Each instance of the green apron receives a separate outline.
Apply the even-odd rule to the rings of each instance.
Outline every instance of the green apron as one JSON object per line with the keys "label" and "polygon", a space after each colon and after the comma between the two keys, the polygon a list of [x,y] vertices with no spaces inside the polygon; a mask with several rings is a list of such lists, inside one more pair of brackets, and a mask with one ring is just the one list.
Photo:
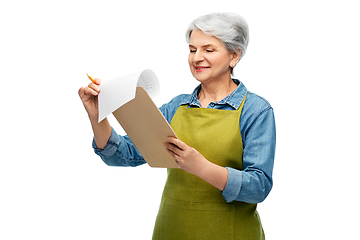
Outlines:
{"label": "green apron", "polygon": [[[186,240],[190,239],[199,240],[254,240],[265,239],[260,219],[256,210],[257,205],[236,201],[227,204],[218,189],[196,176],[179,169],[168,169],[168,174],[153,234],[153,240]],[[243,170],[242,160],[243,148],[239,124],[239,120],[246,96],[237,111],[202,108],[190,108],[186,105],[179,106],[170,124],[180,140],[199,151],[206,159],[216,164]]]}

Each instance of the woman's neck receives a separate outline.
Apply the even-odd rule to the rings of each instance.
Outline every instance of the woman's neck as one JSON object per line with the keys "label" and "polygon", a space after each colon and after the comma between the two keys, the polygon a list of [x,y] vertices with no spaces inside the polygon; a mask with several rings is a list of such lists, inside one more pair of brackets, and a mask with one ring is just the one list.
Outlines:
{"label": "woman's neck", "polygon": [[223,99],[236,89],[237,87],[236,82],[235,84],[231,78],[226,82],[217,82],[205,83],[201,83],[201,88],[198,94],[198,98],[203,108],[206,108],[210,102],[217,102],[222,100]]}

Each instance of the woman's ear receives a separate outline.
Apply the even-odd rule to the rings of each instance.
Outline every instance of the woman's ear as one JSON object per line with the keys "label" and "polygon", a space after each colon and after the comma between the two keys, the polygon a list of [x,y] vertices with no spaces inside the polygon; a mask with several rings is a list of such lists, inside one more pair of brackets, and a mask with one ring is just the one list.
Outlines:
{"label": "woman's ear", "polygon": [[234,51],[232,54],[230,63],[230,67],[234,68],[239,61],[240,59],[241,53],[241,49],[238,49],[238,51]]}

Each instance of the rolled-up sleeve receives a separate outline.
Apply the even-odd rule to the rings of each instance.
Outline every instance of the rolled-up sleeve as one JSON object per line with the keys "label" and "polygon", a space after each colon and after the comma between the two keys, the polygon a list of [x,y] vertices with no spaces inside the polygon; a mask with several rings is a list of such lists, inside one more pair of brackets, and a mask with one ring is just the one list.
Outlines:
{"label": "rolled-up sleeve", "polygon": [[119,134],[118,136],[113,128],[112,127],[112,132],[107,144],[105,148],[103,149],[101,149],[97,148],[94,137],[93,140],[92,145],[94,149],[94,152],[101,157],[108,158],[114,155],[114,154],[118,148],[120,141],[120,139]]}
{"label": "rolled-up sleeve", "polygon": [[135,167],[144,164],[146,162],[140,153],[132,142],[128,136],[122,136],[118,135],[112,127],[112,132],[107,144],[105,148],[101,149],[97,148],[94,138],[92,144],[94,151],[103,161],[105,163],[110,166],[130,166]]}
{"label": "rolled-up sleeve", "polygon": [[230,202],[237,198],[239,194],[241,188],[242,180],[242,171],[228,167],[226,167],[228,171],[228,178],[226,186],[223,192],[222,192],[224,199],[228,202]]}
{"label": "rolled-up sleeve", "polygon": [[243,142],[244,147],[243,152],[243,165],[244,169],[240,170],[227,167],[228,173],[228,180],[225,188],[222,193],[224,198],[227,202],[236,201],[241,201],[249,203],[259,203],[265,200],[269,193],[273,185],[272,176],[274,162],[276,138],[275,121],[273,111],[274,110],[270,107],[259,114],[255,121],[251,125],[247,131],[245,139]]}

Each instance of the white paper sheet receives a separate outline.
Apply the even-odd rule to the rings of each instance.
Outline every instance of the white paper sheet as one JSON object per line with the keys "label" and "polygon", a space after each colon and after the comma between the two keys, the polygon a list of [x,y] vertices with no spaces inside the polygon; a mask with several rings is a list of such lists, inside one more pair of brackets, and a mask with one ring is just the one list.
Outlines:
{"label": "white paper sheet", "polygon": [[136,87],[139,86],[143,87],[152,98],[159,94],[160,87],[159,86],[159,82],[154,72],[148,69],[134,73],[124,76],[109,80],[104,81],[100,86],[101,90],[98,97],[99,117],[98,122],[100,122],[110,114],[117,109],[129,101],[135,98],[136,91]]}

